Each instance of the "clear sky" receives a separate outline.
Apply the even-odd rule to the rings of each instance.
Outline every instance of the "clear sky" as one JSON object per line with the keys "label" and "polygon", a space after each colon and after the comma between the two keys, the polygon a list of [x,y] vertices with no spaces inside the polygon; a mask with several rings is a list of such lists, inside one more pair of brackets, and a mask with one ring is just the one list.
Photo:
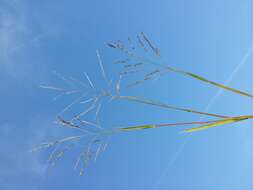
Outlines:
{"label": "clear sky", "polygon": [[[56,71],[64,75],[81,79],[86,71],[96,86],[104,86],[104,81],[101,77],[96,52],[99,49],[107,76],[114,77],[117,73],[117,67],[111,62],[121,57],[118,54],[104,46],[106,42],[119,40],[126,41],[128,37],[134,37],[141,32],[145,33],[155,45],[161,49],[161,62],[201,75],[218,82],[223,83],[228,80],[230,86],[253,93],[252,66],[253,58],[251,54],[253,43],[253,1],[249,0],[208,0],[138,0],[119,1],[114,0],[72,1],[63,0],[57,1],[0,0],[0,114],[0,190],[53,190],[57,189],[66,190],[72,189],[109,190],[115,189],[126,190],[138,190],[142,189],[159,190],[175,189],[180,190],[203,190],[224,189],[235,190],[240,189],[249,190],[253,188],[252,176],[253,166],[252,162],[253,130],[251,121],[219,127],[196,133],[190,137],[181,133],[183,127],[173,128],[153,129],[117,135],[112,138],[106,151],[86,169],[85,175],[80,177],[73,169],[74,160],[78,155],[77,151],[70,152],[53,167],[47,167],[48,152],[30,153],[29,150],[35,145],[47,140],[61,137],[69,133],[69,129],[57,128],[54,122],[55,116],[70,101],[64,98],[53,101],[54,93],[37,87],[42,84],[52,84],[59,82],[51,71]],[[222,91],[217,97],[218,89],[177,74],[169,73],[159,79],[132,89],[125,90],[124,95],[144,96],[177,106],[185,107],[227,115],[252,114],[253,99]],[[156,108],[133,103],[127,103],[122,100],[107,104],[101,111],[101,120],[104,128],[152,123],[196,121],[205,119],[195,115]],[[213,98],[211,105],[207,106]]]}

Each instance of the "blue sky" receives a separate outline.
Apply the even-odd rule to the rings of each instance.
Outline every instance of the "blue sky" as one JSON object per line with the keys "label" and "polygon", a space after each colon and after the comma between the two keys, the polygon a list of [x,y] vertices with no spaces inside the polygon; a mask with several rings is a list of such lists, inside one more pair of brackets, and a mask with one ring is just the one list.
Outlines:
{"label": "blue sky", "polygon": [[[53,124],[56,114],[70,101],[64,98],[53,102],[54,93],[38,88],[42,84],[53,84],[58,82],[51,71],[56,71],[66,76],[83,77],[83,72],[87,72],[96,86],[103,86],[104,82],[100,74],[96,53],[97,48],[101,55],[107,75],[113,78],[117,73],[117,68],[112,64],[113,60],[120,58],[119,54],[105,47],[106,42],[120,40],[127,41],[127,37],[134,37],[142,31],[161,49],[161,62],[192,72],[213,80],[223,83],[229,79],[230,86],[252,93],[252,61],[253,31],[252,18],[253,2],[249,0],[235,1],[215,0],[211,1],[201,0],[184,1],[180,0],[132,1],[99,0],[89,1],[56,1],[0,0],[0,94],[1,100],[0,117],[0,189],[6,190],[83,189],[102,190],[117,189],[149,189],[154,190],[177,189],[211,190],[216,189],[252,189],[252,148],[253,142],[251,121],[225,126],[196,133],[190,137],[181,133],[183,127],[148,130],[117,135],[111,138],[108,148],[98,159],[96,163],[89,166],[84,176],[80,177],[73,169],[73,161],[79,155],[77,151],[70,152],[54,167],[47,167],[48,152],[30,153],[30,148],[41,142],[68,134],[69,130],[59,129]],[[228,115],[251,114],[252,99],[227,92],[222,92],[217,96],[218,89],[177,74],[170,73],[158,80],[124,91],[124,95],[143,96],[178,106],[192,108],[205,111],[212,98],[216,97],[209,107],[207,111]],[[114,101],[101,110],[101,120],[104,128],[150,123],[172,122],[202,120],[203,118],[195,115],[165,110],[123,101]]]}

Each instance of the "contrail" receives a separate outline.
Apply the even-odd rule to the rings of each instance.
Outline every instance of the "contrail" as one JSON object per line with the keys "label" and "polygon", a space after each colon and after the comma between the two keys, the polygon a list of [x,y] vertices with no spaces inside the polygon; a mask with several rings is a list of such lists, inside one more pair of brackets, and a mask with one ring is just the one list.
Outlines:
{"label": "contrail", "polygon": [[[173,156],[172,159],[170,159],[164,171],[155,183],[154,188],[152,189],[157,190],[162,185],[163,181],[167,175],[168,172],[170,168],[177,160],[177,159],[184,149],[186,145],[189,141],[193,133],[189,133],[191,134],[187,134],[187,135]],[[253,52],[253,44],[252,44],[236,67],[235,68],[225,81],[224,84],[225,86],[229,85],[232,81],[234,77],[240,69],[247,61],[250,56]],[[225,90],[220,88],[214,95],[210,100],[205,108],[204,112],[208,112],[209,110],[213,105],[217,99],[221,96],[224,91]]]}
{"label": "contrail", "polygon": [[[242,59],[232,72],[229,76],[224,83],[225,86],[229,85],[232,81],[232,80],[237,73],[240,69],[247,61],[250,56],[253,52],[253,44],[252,44],[246,53],[243,57]],[[220,88],[217,92],[211,99],[207,105],[206,109],[204,110],[207,111],[210,109],[217,99],[218,98],[221,96],[224,91],[224,89]]]}

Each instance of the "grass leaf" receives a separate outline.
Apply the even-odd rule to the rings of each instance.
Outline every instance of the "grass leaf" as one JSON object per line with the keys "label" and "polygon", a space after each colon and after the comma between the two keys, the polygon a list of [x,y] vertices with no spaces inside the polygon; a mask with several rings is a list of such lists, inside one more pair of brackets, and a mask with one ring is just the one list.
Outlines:
{"label": "grass leaf", "polygon": [[237,122],[242,121],[247,119],[249,118],[240,117],[242,118],[238,117],[235,117],[233,118],[221,120],[218,121],[210,124],[199,126],[201,127],[196,127],[184,130],[184,132],[189,133],[198,131],[207,129],[220,126],[223,125]]}

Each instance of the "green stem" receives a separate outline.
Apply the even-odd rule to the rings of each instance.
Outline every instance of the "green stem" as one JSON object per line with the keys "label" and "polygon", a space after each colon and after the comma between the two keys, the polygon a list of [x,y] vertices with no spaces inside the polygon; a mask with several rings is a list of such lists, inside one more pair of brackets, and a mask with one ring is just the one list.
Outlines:
{"label": "green stem", "polygon": [[141,98],[133,96],[117,96],[113,98],[124,99],[125,99],[129,101],[132,101],[144,104],[146,104],[154,106],[161,107],[167,109],[171,109],[175,110],[180,111],[191,113],[197,114],[210,116],[214,117],[223,118],[230,118],[230,117],[222,115],[221,115],[210,113],[198,111],[191,109],[177,107],[173,106],[163,103],[156,101],[143,98]]}

